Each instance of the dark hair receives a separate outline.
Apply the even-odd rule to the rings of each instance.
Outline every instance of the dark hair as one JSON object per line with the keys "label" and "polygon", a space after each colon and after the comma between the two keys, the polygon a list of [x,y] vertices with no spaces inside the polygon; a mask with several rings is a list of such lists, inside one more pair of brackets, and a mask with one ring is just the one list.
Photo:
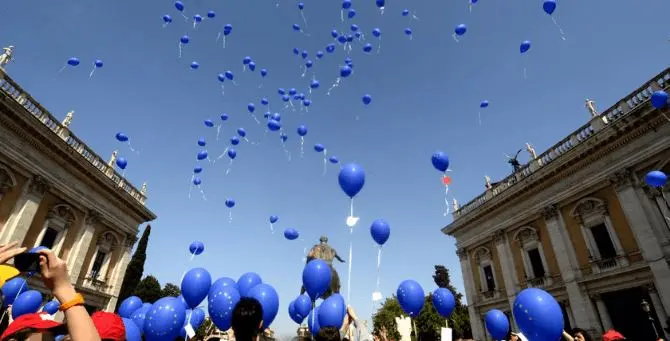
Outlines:
{"label": "dark hair", "polygon": [[261,304],[256,299],[244,297],[236,305],[233,311],[231,326],[237,341],[255,341],[256,337],[260,334],[263,315],[263,310]]}
{"label": "dark hair", "polygon": [[585,341],[593,341],[593,340],[586,330],[579,328],[573,328],[570,334],[574,337],[575,334],[580,333],[584,337]]}
{"label": "dark hair", "polygon": [[341,337],[338,329],[334,327],[323,327],[325,328],[321,328],[315,338],[316,341],[340,341]]}
{"label": "dark hair", "polygon": [[5,339],[10,340],[25,341],[28,337],[37,332],[37,330],[30,328],[27,328],[20,330],[12,334]]}

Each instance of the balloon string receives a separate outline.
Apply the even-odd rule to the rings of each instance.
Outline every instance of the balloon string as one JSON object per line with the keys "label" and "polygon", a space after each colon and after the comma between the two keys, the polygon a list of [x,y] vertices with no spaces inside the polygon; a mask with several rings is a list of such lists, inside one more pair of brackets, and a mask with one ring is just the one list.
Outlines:
{"label": "balloon string", "polygon": [[327,93],[327,95],[330,95],[331,91],[335,88],[338,87],[341,80],[341,79],[342,78],[338,77],[335,82],[329,89]]}
{"label": "balloon string", "polygon": [[228,175],[230,173],[233,162],[233,160],[231,159],[228,167],[226,171],[225,175]]}
{"label": "balloon string", "polygon": [[353,228],[350,228],[350,235],[349,256],[348,272],[347,287],[347,302],[350,302],[351,286],[351,279],[352,265],[352,261],[353,239],[352,241]]}
{"label": "balloon string", "polygon": [[182,58],[182,44],[180,41],[178,44],[179,58]]}
{"label": "balloon string", "polygon": [[205,194],[203,190],[200,185],[197,186],[198,188],[199,189],[204,201],[207,201]]}
{"label": "balloon string", "polygon": [[223,42],[223,47],[225,50],[226,46],[226,36],[224,35],[222,40]]}
{"label": "balloon string", "polygon": [[89,75],[89,79],[91,79],[95,71],[96,67],[94,67],[90,73]]}
{"label": "balloon string", "polygon": [[274,234],[274,228],[273,223],[270,223],[270,225],[271,233]]}
{"label": "balloon string", "polygon": [[456,33],[452,34],[453,39],[458,43],[459,41],[459,39],[458,39],[456,34],[454,34]]}
{"label": "balloon string", "polygon": [[194,260],[195,254],[196,253],[192,253],[189,261],[192,262]]}
{"label": "balloon string", "polygon": [[233,219],[232,214],[232,209],[230,209],[229,212],[229,223],[232,223]]}
{"label": "balloon string", "polygon": [[324,148],[324,154],[323,163],[324,167],[323,174],[321,175],[325,175],[327,171],[327,152]]}
{"label": "balloon string", "polygon": [[552,15],[551,18],[554,24],[558,29],[562,40],[565,41],[567,40],[565,36],[565,34],[563,30],[558,24],[554,17]]}
{"label": "balloon string", "polygon": [[350,203],[350,217],[353,217],[354,215],[354,200],[355,199],[351,198]]}
{"label": "balloon string", "polygon": [[382,250],[381,246],[379,246],[377,258],[377,275],[376,286],[378,293],[380,290],[380,270],[381,256]]}
{"label": "balloon string", "polygon": [[193,181],[195,177],[194,173],[191,178],[190,183],[188,195],[188,199],[191,199],[191,194],[193,185]]}
{"label": "balloon string", "polygon": [[444,196],[445,204],[445,211],[444,216],[446,216],[450,213],[449,204],[447,196],[448,196],[448,192],[449,188],[448,185],[445,185],[445,198]]}
{"label": "balloon string", "polygon": [[301,9],[300,13],[302,18],[305,25],[306,27],[307,25],[307,21],[303,11]]}
{"label": "balloon string", "polygon": [[300,138],[300,155],[302,159],[304,155],[304,138],[302,135]]}
{"label": "balloon string", "polygon": [[63,65],[65,66],[62,66],[59,70],[56,75],[57,77],[63,70],[64,72],[64,70],[67,66],[68,65]]}

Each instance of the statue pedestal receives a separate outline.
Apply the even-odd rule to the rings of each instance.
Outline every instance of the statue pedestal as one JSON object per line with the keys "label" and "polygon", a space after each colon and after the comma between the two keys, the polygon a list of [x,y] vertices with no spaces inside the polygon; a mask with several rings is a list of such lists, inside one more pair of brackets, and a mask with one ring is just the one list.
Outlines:
{"label": "statue pedestal", "polygon": [[533,159],[529,164],[529,169],[532,171],[530,172],[534,172],[541,167],[541,163],[540,159]]}
{"label": "statue pedestal", "polygon": [[595,133],[603,129],[608,123],[607,117],[603,116],[596,116],[598,117],[594,117],[590,120],[590,124]]}

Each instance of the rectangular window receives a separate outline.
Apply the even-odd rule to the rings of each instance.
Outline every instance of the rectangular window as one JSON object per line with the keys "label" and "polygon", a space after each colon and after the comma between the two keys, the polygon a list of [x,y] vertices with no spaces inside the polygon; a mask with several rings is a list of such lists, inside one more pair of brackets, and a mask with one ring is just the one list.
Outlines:
{"label": "rectangular window", "polygon": [[91,270],[91,275],[94,279],[98,279],[99,276],[106,257],[106,253],[101,251],[98,251],[94,259],[94,261]]}
{"label": "rectangular window", "polygon": [[608,259],[616,257],[616,251],[605,224],[600,224],[590,228],[600,254],[601,259]]}
{"label": "rectangular window", "polygon": [[530,261],[534,278],[541,278],[545,277],[545,271],[541,256],[537,247],[533,249],[529,250],[528,249],[527,254]]}
{"label": "rectangular window", "polygon": [[488,265],[483,268],[486,283],[487,287],[487,291],[491,291],[495,290],[495,279],[494,281],[492,266]]}
{"label": "rectangular window", "polygon": [[47,228],[39,245],[45,247],[49,249],[53,249],[54,246],[59,233],[60,232],[50,227],[47,227]]}

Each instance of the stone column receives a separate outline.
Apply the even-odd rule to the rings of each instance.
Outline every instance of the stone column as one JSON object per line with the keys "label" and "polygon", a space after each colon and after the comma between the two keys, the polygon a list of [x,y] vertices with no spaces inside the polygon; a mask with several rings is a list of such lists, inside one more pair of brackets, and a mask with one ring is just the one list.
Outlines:
{"label": "stone column", "polygon": [[8,220],[0,234],[0,244],[6,244],[13,241],[18,241],[21,246],[27,233],[44,195],[49,189],[50,186],[46,180],[40,176],[35,175],[24,187],[20,196]]}
{"label": "stone column", "polygon": [[574,252],[571,241],[566,239],[566,228],[560,215],[560,211],[554,205],[544,208],[542,213],[547,229],[552,247],[558,264],[561,277],[566,286],[569,302],[569,308],[572,314],[574,327],[578,327],[589,330],[591,332],[600,332],[589,328],[596,325],[596,316],[590,303],[576,281],[579,276],[578,269],[578,265],[571,260],[576,259],[575,255],[568,254]]}
{"label": "stone column", "polygon": [[100,215],[97,211],[90,210],[86,215],[83,226],[78,232],[75,243],[67,259],[68,268],[70,271],[70,276],[71,282],[76,283],[82,270],[85,259],[95,233],[95,227],[100,221]]}
{"label": "stone column", "polygon": [[470,260],[466,249],[461,248],[456,252],[459,257],[468,304],[468,311],[474,340],[484,340],[485,335],[482,323],[476,310],[475,305],[478,299]]}
{"label": "stone column", "polygon": [[[651,187],[646,185],[637,189],[637,190],[640,201],[644,209],[662,244],[667,245],[670,240],[670,222],[664,217],[666,216],[670,217],[670,214],[666,213],[667,207],[663,201],[663,198],[660,189]],[[661,204],[659,206],[659,200]]]}
{"label": "stone column", "polygon": [[650,284],[647,288],[648,289],[648,293],[652,302],[653,307],[657,317],[663,329],[668,328],[667,321],[667,315],[663,308],[662,302],[654,285]]}
{"label": "stone column", "polygon": [[118,300],[118,296],[125,276],[127,267],[132,257],[131,252],[137,238],[133,235],[127,235],[124,242],[120,247],[123,247],[120,259],[116,263],[110,283],[111,287],[109,292],[112,296],[109,301],[106,308],[107,311],[114,311]]}
{"label": "stone column", "polygon": [[592,297],[596,304],[603,330],[606,331],[613,328],[612,325],[610,317],[606,306],[600,295],[596,295]]}
{"label": "stone column", "polygon": [[494,237],[495,242],[504,282],[506,294],[510,305],[510,309],[513,309],[513,305],[517,291],[517,284],[518,278],[516,274],[516,270],[512,261],[511,250],[509,245],[509,241],[504,231],[498,231]]}
{"label": "stone column", "polygon": [[626,217],[644,259],[648,264],[654,278],[655,285],[658,290],[664,310],[666,311],[666,315],[670,314],[670,267],[665,259],[660,243],[638,197],[634,188],[636,181],[631,171],[627,169],[625,169],[616,173],[611,179],[616,191],[617,197]]}

